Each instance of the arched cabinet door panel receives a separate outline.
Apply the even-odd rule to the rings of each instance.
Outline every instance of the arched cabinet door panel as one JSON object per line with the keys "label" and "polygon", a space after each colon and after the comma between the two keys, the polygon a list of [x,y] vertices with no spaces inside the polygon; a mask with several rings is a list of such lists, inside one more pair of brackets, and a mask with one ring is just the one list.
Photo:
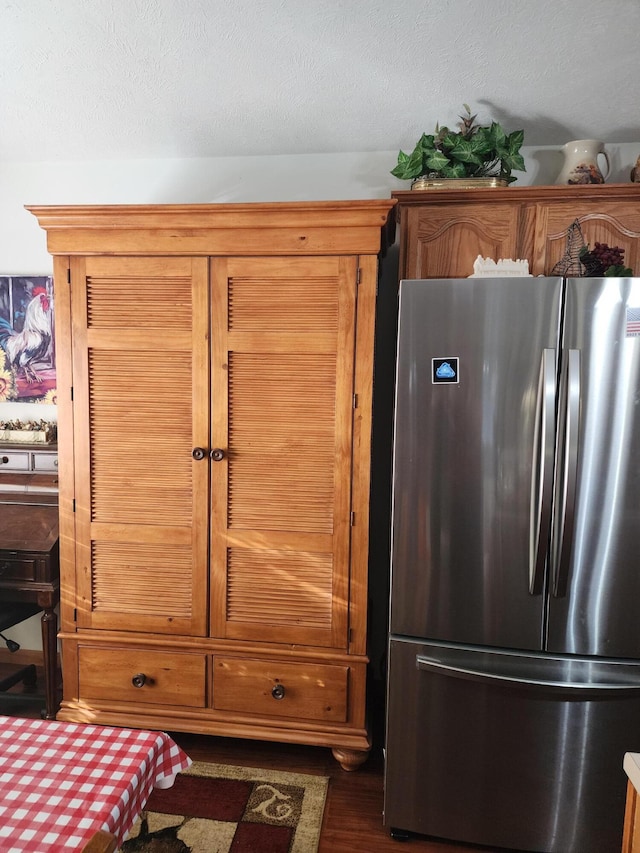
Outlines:
{"label": "arched cabinet door panel", "polygon": [[620,247],[625,251],[625,264],[633,270],[636,274],[640,273],[640,199],[634,202],[623,202],[601,201],[597,208],[592,210],[566,202],[546,208],[542,213],[541,222],[540,253],[544,258],[545,273],[550,274],[553,267],[565,254],[567,247],[567,230],[577,218],[585,243],[592,247],[597,242]]}
{"label": "arched cabinet door panel", "polygon": [[519,210],[506,203],[479,208],[471,204],[438,207],[430,206],[426,209],[414,208],[408,211],[406,217],[406,233],[402,236],[406,246],[411,245],[411,250],[407,252],[406,278],[466,277],[473,272],[473,264],[477,257],[513,257],[517,250],[518,220]]}

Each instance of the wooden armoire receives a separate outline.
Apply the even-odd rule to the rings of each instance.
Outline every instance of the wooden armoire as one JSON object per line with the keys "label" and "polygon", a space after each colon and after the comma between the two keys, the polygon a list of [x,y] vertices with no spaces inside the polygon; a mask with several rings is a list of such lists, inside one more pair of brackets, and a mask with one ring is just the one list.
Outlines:
{"label": "wooden armoire", "polygon": [[369,503],[374,326],[379,256],[394,200],[305,203],[29,207],[47,233],[49,251],[54,255],[58,387],[61,565],[61,633],[64,693],[59,719],[183,731],[328,746],[346,770],[364,762],[371,744],[366,715]]}

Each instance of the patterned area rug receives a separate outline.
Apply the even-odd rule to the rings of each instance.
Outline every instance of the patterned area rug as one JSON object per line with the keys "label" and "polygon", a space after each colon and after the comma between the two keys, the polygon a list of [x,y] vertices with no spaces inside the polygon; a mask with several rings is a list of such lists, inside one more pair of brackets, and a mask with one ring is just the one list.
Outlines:
{"label": "patterned area rug", "polygon": [[172,789],[153,791],[144,815],[133,828],[121,848],[121,853],[317,853],[328,785],[327,777],[195,762],[189,770],[179,774]]}

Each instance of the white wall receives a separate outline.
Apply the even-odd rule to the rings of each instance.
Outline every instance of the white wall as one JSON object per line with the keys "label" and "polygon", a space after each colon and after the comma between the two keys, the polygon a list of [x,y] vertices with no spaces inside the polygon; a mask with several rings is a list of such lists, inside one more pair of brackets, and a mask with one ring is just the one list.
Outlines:
{"label": "white wall", "polygon": [[[394,189],[409,189],[409,182],[396,180],[390,173],[397,160],[397,150],[329,155],[312,155],[186,159],[18,163],[0,163],[0,275],[51,274],[52,263],[46,249],[46,238],[35,218],[23,207],[30,204],[189,203],[387,198]],[[557,147],[523,148],[527,172],[517,173],[519,185],[552,184],[561,167],[563,157]],[[607,182],[628,182],[630,170],[640,153],[640,142],[606,145],[612,169]],[[39,622],[37,617],[9,632],[26,649],[41,648]],[[33,405],[8,403],[0,405],[0,419],[12,417],[33,417]],[[55,418],[55,407],[38,406],[38,417]]]}

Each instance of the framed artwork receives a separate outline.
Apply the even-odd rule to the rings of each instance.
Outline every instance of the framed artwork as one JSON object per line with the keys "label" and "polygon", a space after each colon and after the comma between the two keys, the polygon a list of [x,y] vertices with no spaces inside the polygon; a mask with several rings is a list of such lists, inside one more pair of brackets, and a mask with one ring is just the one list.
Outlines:
{"label": "framed artwork", "polygon": [[49,276],[0,276],[0,402],[29,402],[56,403],[56,371],[55,364],[53,278]]}

